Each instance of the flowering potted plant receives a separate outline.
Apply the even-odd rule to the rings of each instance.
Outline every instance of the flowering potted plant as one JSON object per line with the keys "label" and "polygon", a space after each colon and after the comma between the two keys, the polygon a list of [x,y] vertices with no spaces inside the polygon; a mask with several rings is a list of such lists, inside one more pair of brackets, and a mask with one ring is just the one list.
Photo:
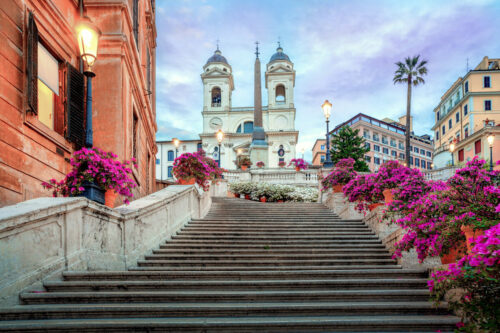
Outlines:
{"label": "flowering potted plant", "polygon": [[263,168],[265,165],[266,164],[262,161],[260,161],[256,163],[256,166],[260,168]]}
{"label": "flowering potted plant", "polygon": [[238,165],[244,172],[249,167],[253,164],[248,156],[243,156],[239,158]]}
{"label": "flowering potted plant", "polygon": [[[442,269],[432,273],[432,279],[428,281],[431,297],[437,306],[442,301],[446,300],[450,308],[462,316],[462,322],[458,324],[459,331],[472,332],[500,332],[500,325],[498,309],[500,274],[500,223],[486,230],[484,235],[476,238],[471,253],[458,261],[449,265],[447,269]],[[457,291],[453,297],[449,297],[452,291]]]}
{"label": "flowering potted plant", "polygon": [[287,164],[283,161],[279,161],[278,165],[280,168],[284,168],[286,165]]}
{"label": "flowering potted plant", "polygon": [[346,158],[348,159],[343,159],[338,162],[332,172],[331,172],[325,177],[321,180],[322,192],[332,187],[335,193],[342,192],[342,187],[355,177],[356,173],[353,168],[355,161],[351,158]]}
{"label": "flowering potted plant", "polygon": [[379,202],[383,200],[382,190],[376,187],[376,174],[369,174],[365,175],[358,175],[343,187],[342,190],[344,194],[347,198],[349,202],[356,202],[356,209],[362,212],[368,209],[372,210],[382,203]]}
{"label": "flowering potted plant", "polygon": [[205,156],[203,151],[199,151],[195,153],[185,153],[175,159],[172,171],[174,175],[177,179],[179,184],[184,185],[192,184],[196,183],[203,188],[204,192],[208,190],[210,186],[210,181],[216,179],[221,179],[224,169],[218,168],[217,163],[211,159]]}
{"label": "flowering potted plant", "polygon": [[290,161],[289,166],[293,164],[294,165],[297,172],[301,171],[299,170],[303,170],[307,169],[308,163],[306,162],[301,158],[295,159],[295,158]]}
{"label": "flowering potted plant", "polygon": [[107,205],[113,207],[117,194],[125,196],[124,203],[129,205],[129,198],[133,197],[131,190],[138,186],[131,176],[132,170],[129,165],[137,168],[136,160],[133,157],[131,161],[120,162],[116,160],[117,155],[111,152],[106,152],[98,148],[83,148],[74,152],[70,162],[72,169],[61,181],[51,180],[41,184],[46,188],[52,190],[54,198],[59,195],[66,196],[83,196],[102,204],[106,203],[104,192],[115,192],[116,196],[111,195],[107,195],[108,199]]}

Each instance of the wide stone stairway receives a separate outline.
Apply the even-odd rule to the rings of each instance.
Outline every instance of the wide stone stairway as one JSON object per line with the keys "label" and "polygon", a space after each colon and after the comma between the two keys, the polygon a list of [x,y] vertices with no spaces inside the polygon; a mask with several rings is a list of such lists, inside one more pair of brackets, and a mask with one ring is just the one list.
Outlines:
{"label": "wide stone stairway", "polygon": [[403,269],[396,263],[376,235],[360,220],[343,221],[319,203],[261,203],[237,199],[215,199],[211,209],[205,218],[192,221],[176,235],[127,271],[64,272],[62,281],[44,281],[45,292],[21,293],[21,305],[0,309],[0,331],[143,332],[157,331],[162,332],[420,332],[453,331],[458,318],[449,314],[445,307],[434,308],[428,300],[429,295],[426,284],[428,274],[425,270]]}

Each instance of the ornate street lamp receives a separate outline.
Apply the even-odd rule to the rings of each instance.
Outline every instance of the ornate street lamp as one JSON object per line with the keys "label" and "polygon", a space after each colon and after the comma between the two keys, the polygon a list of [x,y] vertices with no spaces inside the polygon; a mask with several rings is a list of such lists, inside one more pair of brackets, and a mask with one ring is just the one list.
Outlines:
{"label": "ornate street lamp", "polygon": [[101,35],[101,32],[97,26],[93,24],[88,17],[83,17],[76,27],[77,39],[81,57],[85,64],[84,74],[87,78],[87,84],[86,127],[86,131],[85,146],[89,148],[93,147],[92,113],[92,78],[96,76],[91,67],[94,65],[97,55],[98,42]]}
{"label": "ornate street lamp", "polygon": [[489,145],[490,151],[490,171],[494,170],[493,169],[493,160],[492,151],[493,145],[495,138],[494,134],[490,134],[487,138],[487,139]]}
{"label": "ornate street lamp", "polygon": [[330,157],[330,153],[329,134],[329,119],[331,111],[332,105],[328,100],[325,100],[325,101],[322,106],[323,112],[326,119],[326,158],[324,163],[323,164],[324,167],[331,167],[334,165],[333,164]]}
{"label": "ornate street lamp", "polygon": [[451,142],[449,146],[449,149],[451,153],[452,163],[452,168],[454,165],[454,153],[453,155],[455,148],[455,143],[453,142]]}
{"label": "ornate street lamp", "polygon": [[180,140],[176,138],[172,138],[174,139],[172,140],[176,149],[175,148],[176,155],[175,153],[175,158],[177,158],[179,145],[180,145]]}
{"label": "ornate street lamp", "polygon": [[223,129],[219,129],[216,134],[216,136],[218,143],[218,167],[221,167],[221,144],[224,138],[224,132],[221,130]]}

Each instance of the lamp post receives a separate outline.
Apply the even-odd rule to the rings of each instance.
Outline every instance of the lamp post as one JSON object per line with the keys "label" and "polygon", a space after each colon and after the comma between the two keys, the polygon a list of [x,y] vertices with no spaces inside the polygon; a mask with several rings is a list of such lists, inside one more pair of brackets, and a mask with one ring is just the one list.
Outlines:
{"label": "lamp post", "polygon": [[220,169],[221,165],[221,142],[223,141],[224,137],[224,132],[221,130],[223,129],[219,129],[216,134],[216,136],[218,143],[218,166]]}
{"label": "lamp post", "polygon": [[325,100],[325,101],[322,106],[323,112],[326,119],[326,158],[324,163],[323,164],[324,167],[331,167],[334,165],[333,164],[330,157],[330,153],[329,134],[329,119],[331,111],[332,105],[328,100]]}
{"label": "lamp post", "polygon": [[175,150],[175,158],[179,157],[178,156],[178,148],[180,144],[180,140],[176,138],[172,138],[174,139],[172,140],[176,149]]}
{"label": "lamp post", "polygon": [[87,78],[87,93],[86,100],[87,98],[86,113],[86,129],[85,146],[90,149],[93,145],[92,113],[92,78],[96,76],[92,69],[96,59],[97,53],[98,42],[101,32],[91,21],[88,17],[83,17],[76,27],[78,45],[81,57],[85,64],[84,74]]}
{"label": "lamp post", "polygon": [[451,142],[449,146],[449,149],[451,153],[452,163],[452,168],[454,165],[454,153],[453,155],[455,148],[455,143],[453,142]]}
{"label": "lamp post", "polygon": [[493,160],[492,151],[493,145],[495,138],[494,134],[490,134],[487,138],[487,139],[489,145],[490,151],[490,171],[494,170],[493,169]]}

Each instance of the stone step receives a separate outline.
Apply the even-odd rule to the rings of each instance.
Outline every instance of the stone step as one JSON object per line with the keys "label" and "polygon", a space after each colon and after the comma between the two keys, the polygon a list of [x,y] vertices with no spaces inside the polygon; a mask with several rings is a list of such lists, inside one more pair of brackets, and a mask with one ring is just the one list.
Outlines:
{"label": "stone step", "polygon": [[368,278],[372,279],[385,278],[399,278],[403,279],[420,278],[427,278],[428,274],[427,270],[419,269],[391,269],[383,266],[375,269],[360,268],[356,270],[334,270],[330,269],[306,270],[276,270],[272,271],[268,270],[240,271],[236,270],[230,271],[195,271],[189,270],[183,271],[179,270],[175,271],[155,271],[142,269],[141,271],[134,270],[126,271],[66,271],[62,273],[64,280],[69,281],[98,280],[172,280],[177,279],[186,280],[197,280],[202,279],[219,280],[234,279],[243,280],[284,279],[332,279],[336,278],[343,279],[353,279]]}
{"label": "stone step", "polygon": [[56,330],[87,332],[97,332],[101,331],[112,332],[162,331],[177,332],[255,332],[259,331],[286,332],[374,332],[420,332],[453,331],[459,318],[451,316],[417,315],[406,315],[402,316],[308,316],[292,317],[288,316],[260,317],[223,317],[207,318],[203,317],[189,318],[137,318],[115,319],[79,319],[35,321],[5,321],[0,324],[0,331],[20,332],[25,331],[35,332],[33,331],[44,332]]}
{"label": "stone step", "polygon": [[242,249],[257,249],[261,250],[272,249],[288,250],[333,249],[385,249],[385,247],[381,241],[345,242],[346,241],[326,242],[316,243],[312,245],[308,242],[296,243],[298,242],[275,244],[277,243],[262,242],[258,244],[250,243],[236,243],[224,241],[216,243],[212,242],[210,243],[195,241],[178,240],[176,241],[168,241],[165,243],[160,245],[160,249],[203,249],[207,250],[212,249],[231,249],[235,250]]}
{"label": "stone step", "polygon": [[270,271],[275,270],[280,270],[284,271],[293,270],[323,270],[327,269],[342,270],[375,269],[394,269],[401,268],[401,265],[387,263],[383,264],[369,264],[367,263],[362,265],[357,265],[353,264],[345,265],[340,264],[336,265],[302,266],[298,265],[292,266],[270,265],[264,266],[246,265],[238,266],[234,265],[224,266],[172,266],[174,265],[166,266],[162,265],[158,266],[152,265],[135,266],[129,268],[129,270],[153,270],[176,271],[174,270],[183,271],[229,271],[238,270],[255,271],[266,270]]}
{"label": "stone step", "polygon": [[161,280],[140,281],[142,280],[114,281],[45,281],[43,285],[48,292],[92,291],[132,291],[145,290],[149,291],[160,290],[172,291],[195,290],[207,290],[211,291],[220,290],[297,290],[295,289],[305,290],[309,289],[320,290],[377,289],[385,289],[389,288],[402,289],[424,289],[427,285],[427,279],[396,279],[336,279],[306,280],[289,279],[283,280],[198,280],[194,281],[174,280],[165,281]]}
{"label": "stone step", "polygon": [[194,249],[190,248],[180,249],[171,248],[163,249],[156,249],[152,251],[152,254],[169,255],[174,256],[198,256],[196,255],[211,256],[223,255],[232,256],[236,255],[251,256],[255,256],[272,254],[275,255],[293,255],[294,257],[297,255],[326,255],[328,254],[339,255],[343,254],[348,255],[354,255],[358,254],[360,255],[371,254],[390,255],[385,248],[376,248],[358,249],[354,248],[348,249],[341,248],[335,249],[318,249],[314,248],[304,249],[279,249],[281,250],[273,249],[236,249],[232,248],[226,249]]}
{"label": "stone step", "polygon": [[187,240],[202,240],[208,242],[214,240],[221,241],[226,240],[230,240],[234,242],[241,241],[252,241],[256,242],[263,241],[271,241],[275,242],[282,241],[305,241],[309,242],[343,240],[354,241],[379,240],[377,236],[373,235],[337,235],[333,236],[326,235],[322,236],[318,235],[309,236],[305,235],[295,235],[273,236],[263,235],[247,236],[243,235],[239,236],[233,235],[226,236],[208,235],[188,235],[181,233],[172,237],[172,239]]}
{"label": "stone step", "polygon": [[264,231],[249,231],[251,230],[241,231],[228,230],[220,231],[203,231],[183,230],[182,232],[172,237],[177,238],[188,238],[195,237],[197,238],[206,237],[223,239],[227,237],[232,237],[236,238],[241,237],[251,237],[255,238],[259,237],[274,238],[302,237],[325,238],[325,237],[350,236],[356,237],[361,236],[367,236],[376,237],[373,231],[369,230],[353,231],[309,231],[276,231],[272,232]]}
{"label": "stone step", "polygon": [[313,228],[309,227],[289,226],[280,227],[278,226],[259,226],[261,227],[242,225],[230,225],[208,224],[204,224],[202,225],[188,225],[182,228],[182,232],[195,231],[211,231],[215,232],[220,231],[248,231],[271,232],[279,232],[283,231],[298,232],[305,232],[309,231],[318,232],[326,232],[341,231],[345,232],[356,231],[361,231],[372,230],[367,226],[339,226],[321,227]]}
{"label": "stone step", "polygon": [[260,316],[264,317],[286,315],[302,316],[321,315],[337,316],[384,315],[433,315],[440,314],[445,315],[449,314],[445,304],[435,308],[430,302],[295,302],[277,303],[267,302],[263,303],[255,302],[247,303],[171,303],[163,304],[159,303],[133,304],[81,304],[75,305],[67,304],[54,304],[30,305],[7,308],[0,308],[0,321],[15,320],[68,319],[88,318],[92,319],[121,318],[150,318],[209,317]]}
{"label": "stone step", "polygon": [[175,255],[166,253],[164,254],[153,253],[152,255],[146,255],[144,260],[176,260],[180,261],[189,260],[215,260],[217,261],[222,260],[226,261],[233,260],[237,261],[250,260],[287,260],[324,259],[391,259],[392,257],[389,253],[385,252],[375,253],[365,252],[367,253],[351,253],[329,254],[302,254],[279,254],[271,252],[271,251],[265,254],[225,254],[227,253],[219,254],[212,253],[200,254],[187,254]]}
{"label": "stone step", "polygon": [[235,302],[264,301],[358,301],[428,301],[429,295],[427,288],[417,289],[396,289],[359,290],[259,290],[226,290],[158,291],[130,291],[74,292],[21,293],[20,297],[22,304],[43,304],[82,303],[86,304],[93,303],[134,303],[179,302],[222,302],[231,301]]}
{"label": "stone step", "polygon": [[262,259],[258,260],[250,260],[246,259],[240,260],[197,260],[193,259],[179,260],[138,260],[137,264],[142,267],[151,266],[176,267],[182,266],[187,267],[193,266],[196,267],[209,267],[213,265],[220,267],[233,266],[250,266],[259,265],[260,267],[273,266],[312,266],[361,265],[391,265],[396,263],[396,260],[392,259],[372,259],[374,258],[362,259],[357,258],[355,259],[308,259],[286,260],[279,260],[275,259],[267,260]]}
{"label": "stone step", "polygon": [[191,222],[185,227],[201,227],[208,226],[231,227],[238,227],[247,228],[251,227],[258,228],[264,227],[265,228],[299,228],[303,229],[326,228],[351,228],[368,227],[363,223],[349,223],[349,224],[337,222],[325,222],[319,223],[315,222],[311,223],[294,223],[289,221],[279,222],[280,223],[275,222],[271,223],[263,221],[258,222],[254,222],[228,221],[210,221],[205,221]]}

